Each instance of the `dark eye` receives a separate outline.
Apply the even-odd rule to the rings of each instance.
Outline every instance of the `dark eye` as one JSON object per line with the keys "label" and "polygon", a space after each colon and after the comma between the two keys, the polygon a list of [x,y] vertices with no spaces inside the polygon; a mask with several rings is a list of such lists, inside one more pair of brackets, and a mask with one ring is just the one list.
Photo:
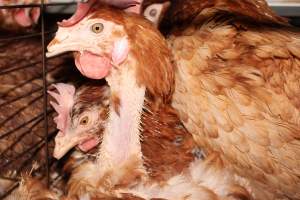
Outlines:
{"label": "dark eye", "polygon": [[80,121],[80,125],[87,125],[89,121],[89,120],[88,116],[83,117]]}
{"label": "dark eye", "polygon": [[92,25],[91,30],[95,33],[101,33],[103,31],[104,25],[101,23],[96,23]]}
{"label": "dark eye", "polygon": [[157,13],[157,10],[153,8],[154,9],[151,9],[149,14],[151,15],[149,16],[155,17]]}

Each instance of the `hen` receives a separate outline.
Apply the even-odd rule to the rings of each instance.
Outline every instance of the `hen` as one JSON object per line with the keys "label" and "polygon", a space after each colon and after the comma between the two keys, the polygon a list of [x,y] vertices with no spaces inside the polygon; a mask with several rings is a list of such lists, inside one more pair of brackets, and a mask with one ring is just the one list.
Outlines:
{"label": "hen", "polygon": [[[82,54],[78,53],[75,55],[77,65],[81,72],[90,77],[98,79],[107,76],[106,79],[110,87],[111,101],[109,108],[109,115],[100,150],[101,156],[98,161],[101,165],[100,166],[98,177],[109,178],[108,174],[113,170],[117,173],[119,169],[134,163],[135,168],[131,174],[139,174],[143,177],[146,173],[143,163],[140,141],[140,127],[141,114],[144,104],[144,98],[146,94],[150,100],[157,102],[158,107],[161,102],[166,102],[170,101],[172,89],[174,82],[173,71],[169,51],[163,38],[157,30],[148,22],[134,15],[126,15],[116,10],[112,10],[108,9],[102,9],[89,15],[92,19],[85,18],[82,20],[93,24],[80,23],[88,27],[80,30],[84,30],[86,36],[92,33],[93,37],[89,37],[90,41],[86,41],[86,47],[90,49],[87,52],[83,49]],[[82,36],[73,34],[69,37],[69,27],[61,27],[62,35],[58,34],[49,47],[49,51],[52,51],[52,55],[64,52],[70,50],[77,50],[78,44],[65,46],[59,41],[66,36],[70,39],[80,41]],[[156,72],[157,78],[168,79],[163,85],[160,81],[156,81],[150,76]],[[159,51],[150,49],[154,41],[157,41]],[[103,41],[103,47],[97,46],[100,45],[94,42],[96,38]],[[148,83],[156,83],[153,87],[146,89],[145,85],[154,85]],[[97,62],[89,63],[91,58],[96,58]],[[137,82],[135,77],[137,73],[141,75]],[[100,52],[110,57],[96,55]],[[120,180],[115,179],[111,184],[113,185]],[[145,36],[152,36],[149,40]],[[157,68],[151,67],[155,63]],[[137,45],[129,47],[132,43]],[[137,22],[141,26],[135,26]],[[111,37],[111,33],[114,33],[114,37]],[[123,24],[129,25],[125,28]],[[85,68],[87,62],[89,67]],[[89,47],[94,44],[93,48]],[[73,36],[77,36],[76,40]],[[151,60],[148,58],[156,58]]]}
{"label": "hen", "polygon": [[[5,30],[14,31],[19,31],[37,24],[40,14],[40,8],[36,7],[31,7],[33,8],[28,7],[30,8],[18,8],[0,9],[0,28]],[[40,0],[0,0],[0,6],[18,5],[34,3],[40,3]]]}
{"label": "hen", "polygon": [[[143,164],[146,168],[148,177],[147,180],[132,180],[128,179],[122,180],[115,189],[118,193],[111,191],[111,195],[115,195],[119,193],[125,193],[147,199],[154,198],[173,199],[184,199],[184,196],[191,196],[187,199],[198,199],[205,196],[210,199],[214,199],[214,195],[223,198],[236,197],[237,199],[242,198],[250,198],[247,192],[229,172],[217,155],[212,155],[204,161],[195,159],[202,157],[201,153],[191,136],[182,125],[173,108],[168,105],[164,105],[159,108],[152,102],[147,101],[143,110],[141,126],[143,130],[141,134],[141,148],[143,156]],[[60,83],[55,86],[60,93],[49,92],[58,102],[59,106],[52,103],[59,113],[57,120],[58,125],[67,117],[67,125],[61,134],[65,135],[64,138],[70,138],[64,145],[60,144],[56,145],[55,149],[56,155],[62,156],[68,149],[77,144],[80,149],[86,152],[95,147],[101,140],[108,114],[109,99],[110,95],[109,88],[101,83],[95,83],[85,84],[75,91],[74,86]],[[99,192],[103,187],[95,185],[93,171],[97,169],[94,163],[90,161],[75,167],[72,171],[68,189],[68,197],[81,197],[85,195],[95,195],[100,196]],[[74,91],[72,97],[66,95],[70,90]],[[73,103],[66,107],[66,100]],[[73,166],[74,161],[66,166]],[[121,168],[125,172],[129,168]],[[101,153],[95,156],[101,157]],[[66,108],[65,112],[61,111]]]}
{"label": "hen", "polygon": [[[170,18],[168,22],[174,26],[167,36],[167,41],[172,53],[177,69],[173,68],[170,60],[171,56],[161,36],[147,23],[134,15],[126,15],[117,11],[111,12],[102,9],[95,13],[91,13],[78,23],[69,27],[60,27],[55,38],[48,46],[48,57],[67,51],[77,51],[75,61],[78,69],[87,77],[97,79],[105,77],[111,88],[112,101],[108,125],[100,151],[108,155],[103,157],[102,162],[115,163],[130,162],[131,156],[140,159],[138,143],[140,118],[145,95],[159,102],[169,103],[175,86],[172,104],[178,111],[185,126],[199,144],[211,151],[217,151],[221,153],[226,164],[232,167],[236,173],[251,180],[256,199],[299,198],[300,170],[299,143],[299,106],[297,97],[299,93],[299,38],[297,30],[286,25],[285,19],[275,16],[264,1],[240,1],[236,4],[229,1],[207,1],[193,0],[183,5],[179,1],[174,3],[169,13]],[[190,10],[187,15],[181,15],[186,10]],[[176,83],[174,84],[174,73],[176,73]],[[176,27],[177,23],[185,26]]]}

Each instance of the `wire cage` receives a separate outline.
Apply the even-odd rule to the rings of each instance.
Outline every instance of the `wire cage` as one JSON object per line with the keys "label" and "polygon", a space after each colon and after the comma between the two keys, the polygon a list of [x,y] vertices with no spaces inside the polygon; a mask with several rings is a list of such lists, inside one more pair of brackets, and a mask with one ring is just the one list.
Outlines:
{"label": "wire cage", "polygon": [[46,7],[66,6],[77,4],[79,0],[71,2],[55,3],[43,2],[47,0],[41,0],[40,3],[34,4],[0,6],[0,9],[11,9],[32,7],[36,7],[40,8],[41,14],[39,25],[32,30],[17,35],[0,32],[0,200],[6,197],[17,188],[21,177],[23,173],[28,173],[44,181],[48,187],[55,189],[62,176],[57,172],[61,164],[51,157],[54,145],[53,139],[57,132],[56,127],[52,119],[54,113],[53,109],[49,106],[47,91],[53,83],[62,82],[68,82],[77,83],[82,80],[82,76],[75,70],[72,55],[66,54],[47,59],[45,55],[46,45],[50,40],[57,29],[56,22],[65,16],[50,15],[45,12]]}
{"label": "wire cage", "polygon": [[[39,7],[41,12],[40,21],[39,25],[32,30],[17,35],[10,33],[0,33],[0,199],[3,199],[18,187],[18,183],[23,173],[28,173],[44,181],[49,186],[54,187],[59,175],[55,173],[55,169],[59,163],[51,157],[54,144],[53,139],[56,133],[55,125],[52,120],[53,111],[49,104],[47,94],[47,89],[55,82],[69,81],[76,76],[76,72],[71,70],[74,69],[71,55],[67,54],[48,59],[47,60],[45,55],[46,45],[57,28],[56,25],[57,18],[51,15],[47,16],[45,12],[46,7],[51,7],[76,4],[77,1],[61,3],[46,3],[42,0],[36,4],[0,6],[0,9],[10,9],[34,7]],[[73,76],[68,76],[69,72]]]}

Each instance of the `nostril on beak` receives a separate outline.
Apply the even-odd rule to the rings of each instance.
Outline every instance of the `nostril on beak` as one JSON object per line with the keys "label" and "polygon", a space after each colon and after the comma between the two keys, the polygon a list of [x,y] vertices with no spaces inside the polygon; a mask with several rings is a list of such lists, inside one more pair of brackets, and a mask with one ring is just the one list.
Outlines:
{"label": "nostril on beak", "polygon": [[55,38],[48,44],[47,48],[50,48],[52,46],[60,43],[60,41]]}

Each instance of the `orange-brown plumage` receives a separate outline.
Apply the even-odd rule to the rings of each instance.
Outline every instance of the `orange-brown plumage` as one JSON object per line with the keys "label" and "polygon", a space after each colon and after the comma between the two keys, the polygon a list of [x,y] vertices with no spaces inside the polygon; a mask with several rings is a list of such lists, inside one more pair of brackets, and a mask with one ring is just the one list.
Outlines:
{"label": "orange-brown plumage", "polygon": [[[172,177],[181,176],[191,176],[191,178],[200,181],[197,176],[201,176],[200,180],[210,179],[215,177],[220,179],[220,186],[215,189],[208,184],[199,183],[199,192],[203,195],[213,195],[208,199],[215,199],[219,195],[218,190],[223,187],[221,177],[229,172],[217,154],[214,154],[204,161],[198,160],[201,152],[191,135],[186,130],[179,119],[175,110],[169,105],[161,105],[159,108],[154,102],[147,100],[143,113],[142,122],[142,127],[141,142],[144,164],[148,173],[148,177],[146,181],[141,179],[133,180],[134,171],[131,171],[132,166],[121,168],[127,173],[123,180],[113,188],[109,188],[110,194],[106,191],[102,194],[104,185],[100,182],[95,186],[89,178],[93,176],[94,164],[90,161],[84,162],[83,164],[77,165],[72,161],[66,165],[69,170],[74,164],[75,166],[71,171],[71,177],[68,183],[68,198],[77,198],[87,193],[100,199],[104,198],[108,199],[115,195],[114,191],[120,190],[122,195],[120,199],[139,199],[138,195],[145,195],[140,191],[147,191],[147,188],[156,187],[161,184],[161,188],[169,186],[174,186],[170,180]],[[74,107],[86,109],[92,104],[97,104],[101,107],[100,112],[108,113],[108,107],[105,102],[109,99],[108,87],[101,84],[94,83],[81,86],[76,93],[77,99],[74,103]],[[236,199],[250,198],[246,189],[235,179],[229,179],[225,182],[228,187],[223,195],[232,196]],[[189,167],[192,165],[198,166],[203,165],[203,170],[197,175],[191,174]],[[102,138],[103,130],[104,126],[99,126],[97,132],[99,138]],[[106,121],[107,116],[98,120]],[[189,189],[185,192],[189,193]]]}
{"label": "orange-brown plumage", "polygon": [[39,200],[43,199],[52,200],[56,200],[60,199],[58,195],[54,192],[48,190],[44,183],[43,183],[39,180],[35,178],[33,178],[28,175],[24,175],[21,180],[20,183],[19,187],[14,191],[9,196],[4,199],[9,200]]}
{"label": "orange-brown plumage", "polygon": [[[137,56],[132,55],[137,47],[130,36],[129,40],[131,44],[130,55],[126,61],[133,63],[127,69],[135,69],[137,73],[130,80],[137,82],[145,87],[147,91],[157,99],[170,95],[171,89],[155,91],[151,90],[160,84],[167,88],[172,88],[173,79],[167,69],[174,70],[175,76],[175,86],[172,104],[177,110],[184,125],[193,136],[196,142],[206,148],[207,152],[216,151],[221,154],[226,165],[231,167],[237,174],[246,178],[251,182],[252,192],[257,199],[267,199],[282,198],[286,195],[290,198],[299,198],[299,124],[299,115],[297,99],[299,92],[299,55],[297,50],[299,46],[298,30],[287,26],[281,18],[275,16],[263,1],[244,1],[240,4],[233,6],[230,1],[216,1],[220,4],[213,4],[206,10],[201,7],[187,16],[196,16],[184,22],[186,27],[176,27],[177,23],[173,24],[174,31],[166,35],[168,45],[172,52],[175,68],[171,68],[163,62],[157,62],[161,65],[147,65],[155,60],[169,59],[168,54],[159,55],[160,48],[152,48],[146,41],[139,46],[149,51]],[[146,27],[147,31],[142,31],[135,35],[136,38],[143,37],[155,44],[165,45],[165,41],[154,39],[161,36],[149,26],[145,26],[143,21],[135,16],[121,15],[125,17],[123,28],[134,22],[136,27]],[[72,44],[64,41],[60,45],[50,46],[49,50],[52,55],[61,52],[58,48],[64,48],[63,51],[81,49],[77,47],[70,49],[63,47]],[[148,82],[148,77],[142,75],[150,69],[155,73]],[[107,81],[115,87],[123,84],[111,81],[116,76],[110,76]],[[249,12],[242,13],[237,7],[242,8],[249,5]],[[65,38],[65,29],[61,29],[57,37]],[[178,8],[184,9],[185,3],[177,3]],[[122,68],[117,70],[119,74],[123,74]],[[135,100],[128,96],[132,103]],[[130,32],[122,32],[128,36]],[[139,62],[141,59],[149,62]],[[131,91],[126,87],[126,93]],[[140,98],[140,93],[135,98]],[[134,123],[140,124],[140,120]]]}
{"label": "orange-brown plumage", "polygon": [[[287,25],[287,20],[281,17],[276,14],[272,10],[264,0],[244,0],[240,1],[224,0],[212,0],[208,1],[204,0],[171,0],[171,5],[166,14],[163,20],[162,25],[168,28],[174,28],[174,24],[175,25],[186,28],[192,21],[198,18],[200,13],[207,15],[213,15],[213,13],[221,11],[228,12],[235,15],[239,17],[243,17],[247,19],[254,19],[258,22],[267,23],[274,23],[283,24]],[[155,3],[160,3],[167,2],[167,0],[143,0],[143,8]],[[166,31],[170,31],[167,28]]]}
{"label": "orange-brown plumage", "polygon": [[[117,174],[122,171],[110,166],[117,166],[122,169],[128,166],[135,166],[136,173],[146,177],[146,172],[143,165],[141,147],[139,139],[140,129],[139,123],[144,103],[145,94],[151,100],[155,101],[158,107],[163,103],[170,103],[174,85],[174,68],[171,62],[171,55],[165,40],[158,30],[153,27],[151,23],[141,18],[137,15],[127,15],[122,12],[108,8],[102,8],[94,12],[90,13],[86,20],[90,22],[99,22],[94,24],[95,26],[100,24],[104,27],[99,34],[92,34],[88,37],[93,43],[94,37],[100,37],[104,40],[103,43],[95,43],[93,49],[88,49],[83,54],[79,52],[75,58],[79,70],[88,77],[97,79],[105,77],[110,87],[110,92],[113,96],[109,109],[108,121],[99,150],[104,156],[99,157],[98,161],[103,169],[98,171],[101,175],[97,177],[102,177],[110,182],[109,185],[113,185],[122,179],[123,174],[111,182],[111,178],[108,174]],[[95,58],[105,60],[109,60],[102,68],[97,66],[92,68],[86,68],[94,63],[85,65],[84,59],[87,54]],[[66,142],[58,142],[64,138],[73,138],[68,134],[60,134],[56,141],[63,147]],[[65,44],[60,42],[48,46],[49,49],[54,48],[53,54],[59,49],[57,47]],[[120,62],[114,59],[120,55],[120,48],[127,52]],[[64,32],[69,27],[61,27],[60,30]],[[152,43],[156,43],[157,49],[152,48]],[[86,25],[83,22],[75,25],[76,26]],[[93,75],[93,70],[97,70],[97,76]],[[56,153],[58,159],[63,153]],[[78,47],[74,39],[74,49]],[[110,32],[114,32],[112,38]],[[93,62],[102,64],[105,62]],[[135,26],[137,22],[140,26]],[[124,132],[121,136],[119,132]],[[87,29],[78,29],[84,31]],[[83,37],[81,33],[79,37]]]}
{"label": "orange-brown plumage", "polygon": [[[223,159],[240,175],[253,181],[253,191],[258,199],[271,199],[287,197],[299,199],[299,175],[300,171],[299,142],[299,107],[298,98],[300,90],[299,83],[299,55],[295,49],[299,49],[299,32],[296,28],[280,25],[282,20],[274,14],[266,15],[259,8],[269,8],[263,7],[264,1],[253,1],[253,5],[258,5],[256,9],[240,9],[240,13],[236,12],[230,1],[222,1],[222,10],[217,4],[209,9],[218,9],[207,17],[207,10],[199,10],[196,17],[185,30],[172,33],[167,36],[178,68],[176,76],[176,86],[173,98],[173,105],[179,112],[185,126],[193,135],[196,141],[208,150],[217,151],[223,155]],[[178,12],[183,12],[185,5],[177,3]],[[247,5],[249,1],[239,1]],[[265,16],[266,22],[260,16]]]}

